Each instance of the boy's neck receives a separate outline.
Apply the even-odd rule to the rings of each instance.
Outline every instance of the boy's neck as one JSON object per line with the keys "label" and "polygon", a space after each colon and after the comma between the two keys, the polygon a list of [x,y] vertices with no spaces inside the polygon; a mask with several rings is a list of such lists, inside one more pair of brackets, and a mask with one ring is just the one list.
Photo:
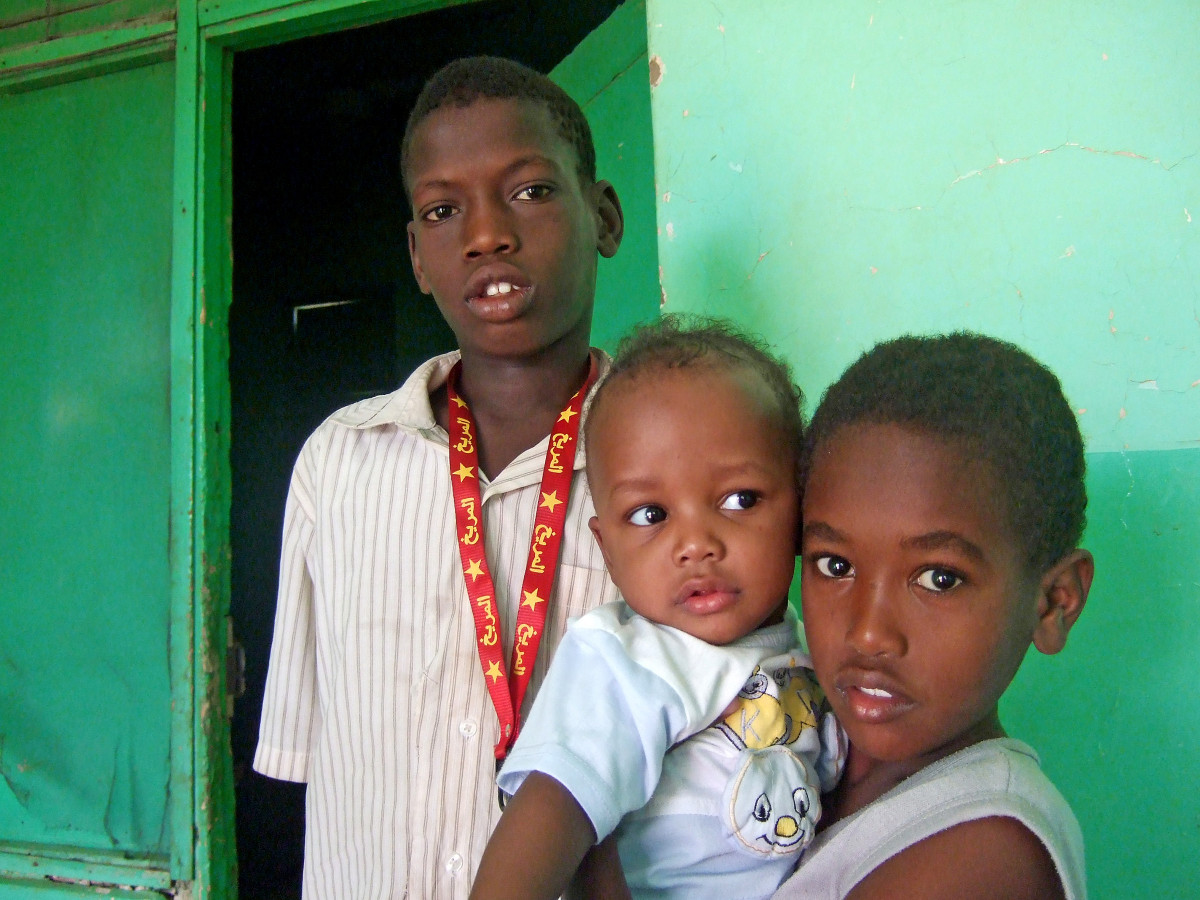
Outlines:
{"label": "boy's neck", "polygon": [[822,829],[853,814],[878,799],[905,780],[938,760],[985,740],[1006,737],[1006,733],[1000,723],[997,714],[992,715],[952,741],[929,753],[897,761],[887,761],[874,759],[859,751],[851,744],[841,782],[822,800],[825,808],[821,823]]}
{"label": "boy's neck", "polygon": [[[519,359],[490,357],[464,353],[458,386],[459,393],[468,403],[476,428],[480,468],[490,477],[494,477],[520,454],[549,435],[560,413],[585,380],[590,362],[590,347],[553,347],[537,356]],[[448,402],[444,385],[432,397],[435,418],[442,427],[448,427]]]}

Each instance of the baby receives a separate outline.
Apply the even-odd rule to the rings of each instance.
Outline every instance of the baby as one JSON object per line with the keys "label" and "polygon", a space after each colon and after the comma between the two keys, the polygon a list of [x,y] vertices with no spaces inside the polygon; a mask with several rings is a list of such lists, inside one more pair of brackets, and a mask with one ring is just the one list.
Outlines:
{"label": "baby", "polygon": [[[591,406],[585,430],[589,480],[597,513],[590,525],[624,601],[588,613],[569,628],[520,738],[499,777],[501,789],[513,795],[482,860],[472,897],[559,897],[591,846],[615,831],[621,866],[633,897],[769,897],[814,835],[823,793],[836,783],[845,746],[799,646],[797,621],[786,600],[795,565],[799,524],[798,463],[803,431],[799,394],[786,367],[754,342],[715,322],[688,328],[670,316],[627,339]],[[596,897],[623,891],[618,867],[603,865],[602,854],[579,884]]]}

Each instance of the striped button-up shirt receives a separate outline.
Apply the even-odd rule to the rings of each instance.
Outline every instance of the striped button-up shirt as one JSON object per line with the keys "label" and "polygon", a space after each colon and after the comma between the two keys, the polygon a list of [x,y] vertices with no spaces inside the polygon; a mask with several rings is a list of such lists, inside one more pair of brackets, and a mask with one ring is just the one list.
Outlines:
{"label": "striped button-up shirt", "polygon": [[[306,898],[465,898],[485,845],[499,817],[493,752],[499,729],[476,650],[476,636],[457,547],[446,432],[434,420],[429,394],[444,383],[457,352],[429,360],[392,394],[363,401],[336,412],[309,437],[296,462],[286,508],[278,603],[255,769],[274,778],[308,782],[303,893]],[[548,439],[519,456],[493,480],[481,479],[484,538],[504,631],[505,659],[509,658]],[[586,523],[594,511],[583,473],[583,445],[579,446],[554,591],[525,709],[530,704],[568,619],[617,596]]]}

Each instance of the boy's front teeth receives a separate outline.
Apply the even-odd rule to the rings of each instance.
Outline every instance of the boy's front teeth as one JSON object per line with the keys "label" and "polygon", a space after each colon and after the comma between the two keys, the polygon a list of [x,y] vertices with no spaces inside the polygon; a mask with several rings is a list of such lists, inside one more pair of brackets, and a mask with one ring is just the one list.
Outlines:
{"label": "boy's front teeth", "polygon": [[885,698],[890,698],[892,695],[888,692],[882,689],[881,689],[863,687],[859,689],[864,693],[870,696]]}
{"label": "boy's front teeth", "polygon": [[507,294],[513,290],[512,283],[502,282],[500,283],[492,283],[488,285],[485,291],[486,296],[494,296],[498,294]]}

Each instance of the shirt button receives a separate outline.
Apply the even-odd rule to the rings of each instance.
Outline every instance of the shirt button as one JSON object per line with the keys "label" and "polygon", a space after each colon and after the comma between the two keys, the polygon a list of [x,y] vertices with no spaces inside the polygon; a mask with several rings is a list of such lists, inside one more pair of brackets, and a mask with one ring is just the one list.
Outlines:
{"label": "shirt button", "polygon": [[463,859],[461,855],[457,853],[453,853],[448,858],[445,864],[445,868],[449,874],[454,875],[458,874],[461,870],[463,865]]}
{"label": "shirt button", "polygon": [[469,719],[461,722],[459,728],[460,732],[464,737],[469,738],[474,736],[479,728],[475,721]]}

